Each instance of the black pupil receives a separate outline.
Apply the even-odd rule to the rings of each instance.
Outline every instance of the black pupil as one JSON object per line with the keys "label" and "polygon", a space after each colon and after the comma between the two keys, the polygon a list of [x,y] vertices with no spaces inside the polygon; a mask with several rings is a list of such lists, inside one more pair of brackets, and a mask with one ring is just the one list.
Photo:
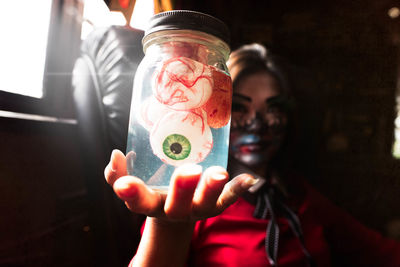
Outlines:
{"label": "black pupil", "polygon": [[178,143],[174,143],[170,145],[170,149],[174,154],[178,154],[181,153],[182,149],[182,145]]}

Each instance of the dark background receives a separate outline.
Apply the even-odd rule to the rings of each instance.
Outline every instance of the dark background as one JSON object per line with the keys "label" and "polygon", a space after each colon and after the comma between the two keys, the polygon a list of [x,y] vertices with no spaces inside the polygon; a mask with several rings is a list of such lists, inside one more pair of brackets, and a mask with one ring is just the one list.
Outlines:
{"label": "dark background", "polygon": [[[290,73],[295,94],[298,100],[299,115],[301,126],[299,149],[295,156],[299,167],[316,187],[334,202],[349,212],[366,225],[394,238],[400,238],[400,162],[392,157],[392,145],[394,141],[394,121],[396,113],[396,92],[398,76],[399,19],[391,19],[387,13],[390,8],[396,5],[396,1],[381,0],[355,1],[218,1],[214,0],[186,1],[176,1],[176,7],[202,11],[215,16],[226,22],[232,33],[231,45],[233,49],[244,43],[260,42],[268,46],[271,52],[279,54],[291,62]],[[70,124],[0,118],[0,219],[0,266],[92,266],[95,253],[89,216],[91,204],[85,182],[85,167],[82,163],[76,125]],[[74,59],[78,56],[79,41],[68,36],[64,38],[72,43],[63,48],[69,55],[64,71],[71,71]],[[80,1],[59,1],[58,11],[69,22],[68,27],[78,29],[68,8],[77,6]],[[70,94],[66,93],[61,104],[72,107]],[[65,117],[75,119],[74,111],[71,107]],[[62,83],[68,89],[70,85],[68,80]]]}
{"label": "dark background", "polygon": [[394,227],[400,215],[400,164],[392,155],[392,147],[394,140],[394,123],[396,112],[396,91],[398,75],[399,20],[390,18],[388,14],[389,9],[396,6],[396,1],[217,1],[209,0],[190,3],[189,8],[214,15],[226,22],[231,29],[232,37],[231,46],[233,50],[243,44],[257,42],[265,44],[271,52],[282,56],[292,64],[289,69],[295,96],[298,101],[298,115],[301,128],[299,139],[300,143],[296,156],[299,166],[317,188],[337,204],[350,212],[364,223],[386,234],[397,235],[398,228]]}

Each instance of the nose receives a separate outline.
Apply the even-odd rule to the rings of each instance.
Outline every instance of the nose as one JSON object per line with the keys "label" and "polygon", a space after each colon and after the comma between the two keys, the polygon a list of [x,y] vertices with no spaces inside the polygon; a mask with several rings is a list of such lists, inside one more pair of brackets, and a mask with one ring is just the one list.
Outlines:
{"label": "nose", "polygon": [[265,116],[265,119],[269,127],[275,127],[276,125],[280,125],[281,123],[281,117],[275,114],[273,115],[274,114],[269,114]]}
{"label": "nose", "polygon": [[271,113],[263,114],[261,112],[255,111],[248,115],[250,115],[246,121],[246,126],[247,130],[252,131],[257,131],[269,129],[274,132],[279,132],[281,129],[283,125],[282,124],[282,118],[276,114]]}
{"label": "nose", "polygon": [[264,127],[268,126],[267,125],[263,119],[263,116],[258,112],[253,112],[252,116],[248,118],[246,122],[247,128],[247,130],[252,131],[258,131]]}

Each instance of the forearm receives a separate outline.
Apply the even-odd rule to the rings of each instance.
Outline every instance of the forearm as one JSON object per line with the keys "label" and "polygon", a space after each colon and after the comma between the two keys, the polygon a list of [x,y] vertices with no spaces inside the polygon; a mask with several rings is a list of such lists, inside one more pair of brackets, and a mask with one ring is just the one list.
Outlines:
{"label": "forearm", "polygon": [[146,222],[143,234],[138,250],[132,263],[132,266],[139,267],[151,266],[156,267],[162,266],[163,267],[175,267],[184,266],[187,256],[194,227],[194,223],[178,222],[170,222],[160,219],[148,217]]}
{"label": "forearm", "polygon": [[182,222],[190,218],[193,221],[200,218],[207,218],[215,216],[221,213],[241,195],[258,181],[248,174],[241,174],[229,180],[229,175],[224,168],[217,166],[209,167],[203,173],[200,165],[186,164],[178,167],[171,176],[170,188],[167,194],[150,188],[144,181],[137,177],[127,175],[126,158],[121,151],[114,150],[110,162],[105,169],[105,176],[108,183],[113,186],[114,191],[130,210],[136,213],[155,216],[148,219],[136,254],[130,265],[140,267],[150,266],[155,267],[177,267],[185,265],[195,223]]}

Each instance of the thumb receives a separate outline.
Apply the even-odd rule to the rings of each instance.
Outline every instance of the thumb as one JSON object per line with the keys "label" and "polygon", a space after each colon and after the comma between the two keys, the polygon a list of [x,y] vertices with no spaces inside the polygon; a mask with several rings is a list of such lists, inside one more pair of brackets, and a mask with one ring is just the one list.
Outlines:
{"label": "thumb", "polygon": [[224,210],[232,204],[244,193],[249,190],[249,188],[256,184],[260,179],[255,179],[252,175],[245,173],[239,175],[235,177],[225,185],[223,190],[220,196],[217,201],[217,209],[219,213]]}

